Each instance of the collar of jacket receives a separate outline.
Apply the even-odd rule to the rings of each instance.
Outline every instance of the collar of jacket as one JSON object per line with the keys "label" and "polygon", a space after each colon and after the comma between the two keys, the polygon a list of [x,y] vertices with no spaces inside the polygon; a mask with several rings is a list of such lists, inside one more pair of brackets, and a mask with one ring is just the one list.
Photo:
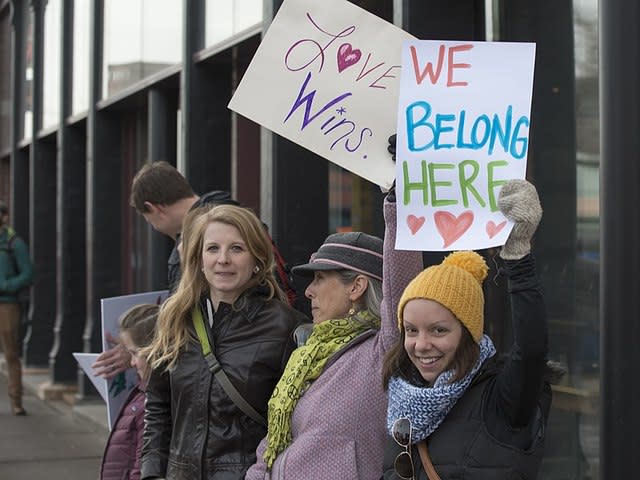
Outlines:
{"label": "collar of jacket", "polygon": [[[245,317],[250,322],[254,321],[267,299],[268,295],[268,288],[258,286],[245,291],[230,307],[237,313]],[[208,295],[205,294],[200,297],[200,306],[203,312],[207,312],[206,300],[208,299]]]}

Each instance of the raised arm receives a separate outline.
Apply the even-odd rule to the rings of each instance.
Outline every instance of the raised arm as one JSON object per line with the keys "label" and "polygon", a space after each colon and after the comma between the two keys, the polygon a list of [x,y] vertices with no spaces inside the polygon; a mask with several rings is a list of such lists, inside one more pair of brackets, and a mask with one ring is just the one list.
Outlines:
{"label": "raised arm", "polygon": [[536,273],[535,262],[530,253],[530,241],[540,220],[542,212],[535,187],[524,180],[513,180],[505,184],[500,194],[499,205],[502,212],[516,224],[500,254],[503,260],[503,271],[507,277],[511,303],[512,323],[514,339],[512,348],[505,365],[496,380],[496,395],[497,407],[505,416],[510,426],[516,428],[527,425],[535,413],[538,401],[543,385],[548,345],[547,340],[547,322],[546,311],[539,281]]}
{"label": "raised arm", "polygon": [[418,251],[395,250],[396,237],[397,215],[394,195],[390,193],[385,200],[383,206],[384,210],[385,228],[383,258],[383,297],[381,305],[381,344],[384,352],[388,351],[397,340],[399,336],[397,321],[397,309],[400,297],[406,286],[423,268],[422,253]]}

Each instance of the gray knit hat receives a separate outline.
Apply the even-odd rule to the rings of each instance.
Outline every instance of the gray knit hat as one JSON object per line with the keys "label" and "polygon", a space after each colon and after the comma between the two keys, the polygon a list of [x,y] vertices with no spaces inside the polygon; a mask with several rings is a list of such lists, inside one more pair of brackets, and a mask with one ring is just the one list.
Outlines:
{"label": "gray knit hat", "polygon": [[321,270],[325,271],[332,270],[352,270],[382,281],[383,259],[383,242],[380,238],[360,232],[348,232],[346,233],[336,233],[328,236],[317,252],[313,253],[308,263],[293,267],[293,273],[303,276],[312,276],[314,271]]}

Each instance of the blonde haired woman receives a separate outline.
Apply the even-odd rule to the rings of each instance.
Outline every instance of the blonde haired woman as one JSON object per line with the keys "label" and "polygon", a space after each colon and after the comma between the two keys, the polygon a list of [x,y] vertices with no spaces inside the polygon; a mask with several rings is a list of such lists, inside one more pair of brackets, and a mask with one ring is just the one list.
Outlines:
{"label": "blonde haired woman", "polygon": [[[267,402],[294,347],[293,332],[305,319],[302,314],[290,308],[273,275],[274,260],[272,247],[261,222],[251,210],[231,205],[221,205],[204,212],[198,210],[186,218],[183,233],[182,260],[183,273],[176,292],[166,301],[160,312],[156,337],[148,351],[152,372],[147,389],[142,478],[229,480],[244,478],[246,469],[255,461],[255,448],[267,430],[260,417],[266,416]],[[207,343],[216,359],[205,358]]]}

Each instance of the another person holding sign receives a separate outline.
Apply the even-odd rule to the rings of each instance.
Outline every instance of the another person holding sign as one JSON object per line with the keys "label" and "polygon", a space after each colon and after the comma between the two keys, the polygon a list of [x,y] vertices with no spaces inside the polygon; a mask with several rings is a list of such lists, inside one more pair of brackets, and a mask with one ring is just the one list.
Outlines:
{"label": "another person holding sign", "polygon": [[500,254],[509,284],[513,322],[514,342],[508,358],[497,359],[492,341],[483,331],[484,295],[481,287],[489,269],[481,256],[471,251],[451,253],[441,264],[427,268],[414,279],[404,291],[397,311],[400,340],[384,360],[383,381],[389,392],[387,427],[390,435],[384,461],[384,479],[434,480],[438,478],[499,479],[535,479],[541,462],[545,431],[551,400],[551,390],[547,380],[547,321],[541,288],[530,251],[530,241],[540,220],[542,212],[535,188],[525,180],[511,180],[504,185],[499,195],[499,207],[504,215],[516,223]]}
{"label": "another person holding sign", "polygon": [[256,446],[266,433],[267,402],[295,346],[293,339],[295,330],[308,319],[291,308],[273,273],[274,259],[272,245],[259,218],[248,209],[231,205],[219,205],[204,213],[196,212],[186,217],[183,230],[182,273],[176,292],[167,299],[161,308],[155,339],[148,351],[150,364],[153,368],[147,388],[144,443],[142,462],[142,478],[229,480],[243,479],[249,466],[254,463]]}
{"label": "another person holding sign", "polygon": [[120,322],[120,339],[124,347],[129,353],[131,357],[131,366],[136,369],[140,381],[138,385],[133,388],[119,413],[109,436],[103,456],[100,471],[100,480],[140,480],[140,463],[143,441],[144,419],[145,387],[149,371],[145,356],[139,352],[149,346],[152,340],[157,319],[159,307],[153,304],[142,304],[131,308],[122,315]]}
{"label": "another person holding sign", "polygon": [[395,313],[400,295],[406,285],[422,268],[422,257],[419,251],[395,251],[396,211],[392,195],[388,195],[384,207],[386,229],[384,242],[379,238],[360,232],[330,234],[307,264],[295,267],[293,273],[314,277],[305,294],[311,302],[314,328],[306,344],[294,352],[269,402],[268,434],[257,449],[257,463],[248,470],[246,480],[281,479],[285,480],[376,479],[380,477],[386,433],[384,422],[387,400],[380,377],[383,355],[398,339]]}
{"label": "another person holding sign", "polygon": [[[156,161],[144,165],[136,174],[131,184],[130,205],[157,231],[171,238],[175,243],[167,263],[169,289],[172,294],[177,287],[181,273],[180,256],[182,227],[186,216],[197,211],[203,211],[217,205],[239,205],[229,192],[222,190],[214,190],[202,195],[196,194],[187,180],[175,167],[165,161]],[[115,338],[107,337],[108,342],[113,346],[99,356],[93,366],[97,374],[107,379],[111,379],[127,369],[130,361],[129,356]],[[295,287],[291,281],[291,276],[287,265],[273,240],[269,237],[274,252],[275,260],[274,267],[280,287],[284,290],[290,304],[294,307],[295,297]]]}

